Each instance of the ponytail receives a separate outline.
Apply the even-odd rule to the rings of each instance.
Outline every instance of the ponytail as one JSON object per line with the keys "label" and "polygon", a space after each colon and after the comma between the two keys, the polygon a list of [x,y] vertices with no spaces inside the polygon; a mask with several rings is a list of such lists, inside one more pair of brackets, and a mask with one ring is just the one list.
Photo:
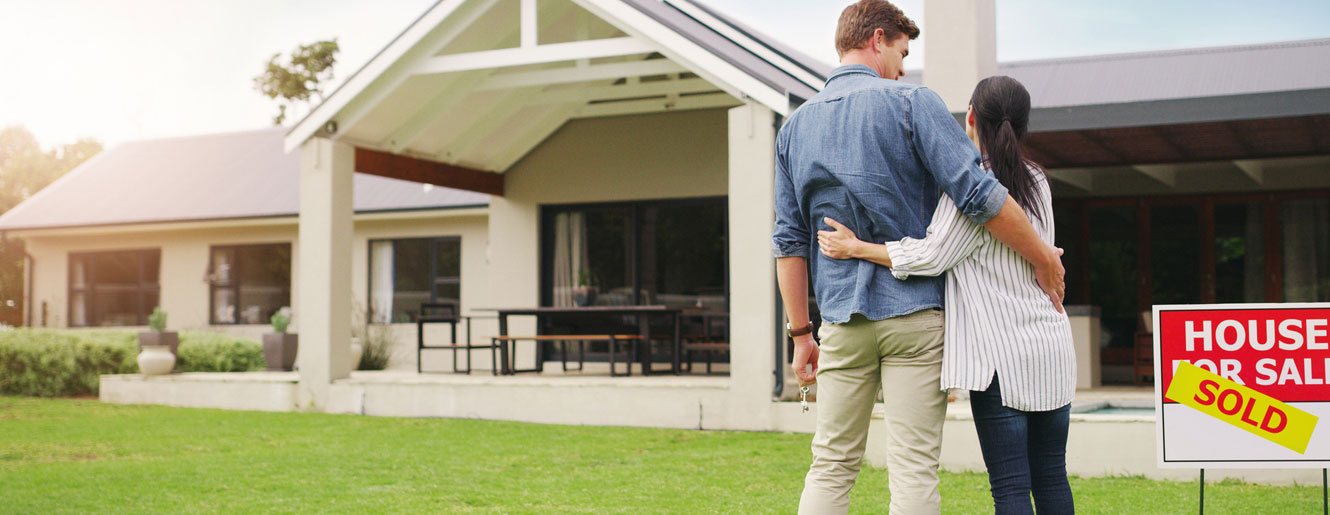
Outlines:
{"label": "ponytail", "polygon": [[1021,143],[1026,132],[1030,107],[1029,94],[1021,84],[1010,77],[997,76],[984,79],[978,84],[971,99],[971,105],[975,114],[975,123],[984,163],[1029,217],[1043,221],[1041,209],[1043,201],[1038,192],[1036,173],[1042,173],[1042,168],[1024,158]]}

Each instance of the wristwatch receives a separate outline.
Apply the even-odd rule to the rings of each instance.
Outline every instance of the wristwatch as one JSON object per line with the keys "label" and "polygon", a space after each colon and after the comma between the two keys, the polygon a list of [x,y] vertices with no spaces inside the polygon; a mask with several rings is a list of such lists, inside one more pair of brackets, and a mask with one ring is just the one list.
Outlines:
{"label": "wristwatch", "polygon": [[798,328],[794,328],[788,323],[786,324],[787,328],[787,334],[791,337],[797,337],[805,335],[812,333],[813,329],[813,326],[810,320],[804,327]]}

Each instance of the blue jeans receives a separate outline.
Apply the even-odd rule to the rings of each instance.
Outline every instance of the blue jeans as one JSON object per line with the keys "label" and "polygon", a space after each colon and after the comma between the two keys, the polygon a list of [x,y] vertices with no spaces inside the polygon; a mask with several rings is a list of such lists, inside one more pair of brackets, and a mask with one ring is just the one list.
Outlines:
{"label": "blue jeans", "polygon": [[1074,513],[1074,504],[1066,473],[1065,454],[1069,422],[1069,405],[1051,411],[1039,412],[1026,412],[1003,406],[997,377],[993,377],[992,385],[985,391],[971,393],[970,402],[981,449],[988,472],[996,514],[1032,514],[1031,493],[1038,513],[1042,515]]}

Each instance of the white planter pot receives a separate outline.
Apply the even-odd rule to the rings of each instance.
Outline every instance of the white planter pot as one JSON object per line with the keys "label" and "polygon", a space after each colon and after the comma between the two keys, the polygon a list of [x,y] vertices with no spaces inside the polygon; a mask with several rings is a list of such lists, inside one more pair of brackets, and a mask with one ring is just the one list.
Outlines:
{"label": "white planter pot", "polygon": [[142,374],[147,375],[164,375],[170,373],[176,360],[175,355],[171,353],[170,345],[144,345],[137,359]]}

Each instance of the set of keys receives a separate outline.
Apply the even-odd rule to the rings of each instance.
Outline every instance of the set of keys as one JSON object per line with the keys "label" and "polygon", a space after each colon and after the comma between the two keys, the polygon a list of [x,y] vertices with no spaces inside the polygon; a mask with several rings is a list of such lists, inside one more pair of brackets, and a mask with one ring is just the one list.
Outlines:
{"label": "set of keys", "polygon": [[[800,390],[800,401],[802,413],[807,413],[809,410],[809,405],[807,401],[807,395],[811,388],[807,385],[801,385]],[[804,370],[806,375],[811,375],[813,370],[812,363],[804,365]]]}

